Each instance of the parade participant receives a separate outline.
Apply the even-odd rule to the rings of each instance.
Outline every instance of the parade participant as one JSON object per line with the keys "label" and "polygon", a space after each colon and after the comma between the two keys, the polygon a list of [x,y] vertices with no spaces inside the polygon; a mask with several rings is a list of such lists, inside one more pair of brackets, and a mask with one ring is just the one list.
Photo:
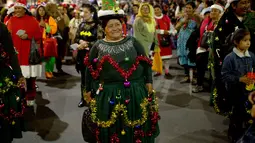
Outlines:
{"label": "parade participant", "polygon": [[[228,0],[227,8],[217,24],[217,26],[214,31],[214,36],[212,39],[212,55],[210,60],[210,64],[213,81],[212,94],[214,102],[214,107],[217,107],[216,112],[220,114],[227,115],[231,112],[232,108],[229,106],[228,98],[226,95],[226,91],[225,87],[222,82],[221,71],[222,66],[225,56],[231,52],[233,48],[227,37],[231,37],[230,34],[239,28],[246,28],[250,31],[251,39],[255,39],[255,13],[249,11],[250,7],[250,0]],[[251,40],[251,45],[249,50],[253,53],[255,53],[255,40]]]}
{"label": "parade participant", "polygon": [[253,72],[255,65],[255,56],[252,52],[248,51],[251,41],[250,31],[243,29],[237,29],[233,34],[231,43],[234,43],[234,47],[235,47],[231,53],[227,55],[223,62],[223,64],[221,72],[222,76],[222,81],[226,87],[227,93],[231,98],[230,100],[231,102],[232,113],[230,117],[230,122],[229,127],[228,134],[233,143],[236,141],[244,134],[245,128],[243,125],[247,125],[247,124],[250,119],[250,115],[247,113],[245,104],[248,99],[249,92],[250,92],[248,88],[250,85],[254,85],[254,80],[248,76],[248,73]]}
{"label": "parade participant", "polygon": [[[52,37],[57,31],[57,24],[55,20],[50,16],[47,13],[45,7],[45,5],[39,5],[36,10],[36,18],[40,25],[40,27],[42,32],[42,36],[43,40],[42,43],[44,45],[47,39]],[[54,77],[53,73],[54,69],[55,61],[55,57],[47,57],[47,55],[44,55],[46,59],[45,69],[45,75],[47,79],[50,79]],[[45,49],[43,50],[49,50],[47,49],[43,48]],[[51,48],[53,48],[52,46]]]}
{"label": "parade participant", "polygon": [[154,143],[156,138],[159,134],[158,120],[159,119],[157,99],[153,93],[152,80],[151,62],[148,58],[142,45],[133,37],[123,37],[122,32],[122,24],[121,20],[124,14],[124,11],[115,6],[114,0],[103,0],[102,10],[98,12],[99,17],[102,21],[102,26],[105,31],[105,38],[96,42],[90,52],[89,57],[86,57],[85,63],[88,67],[86,73],[86,89],[85,98],[90,102],[91,116],[92,121],[97,125],[95,135],[98,142],[108,143],[112,142],[121,143],[131,143],[135,142]]}
{"label": "parade participant", "polygon": [[0,133],[0,137],[1,143],[11,143],[14,138],[22,138],[22,122],[21,118],[23,114],[22,98],[21,96],[19,86],[25,86],[25,79],[22,75],[21,69],[18,62],[17,53],[14,48],[10,34],[6,26],[2,23],[0,23],[0,79]]}
{"label": "parade participant", "polygon": [[13,16],[14,12],[14,4],[10,5],[8,9],[7,14],[4,19],[4,24],[8,25],[7,24],[9,19]]}
{"label": "parade participant", "polygon": [[[155,19],[157,24],[155,28],[156,28],[157,37],[158,41],[158,45],[160,48],[160,54],[162,61],[163,59],[163,63],[165,74],[165,78],[167,79],[171,79],[172,77],[173,76],[169,73],[170,59],[172,56],[172,48],[171,35],[175,35],[176,30],[175,30],[173,25],[172,25],[170,20],[168,16],[162,13],[161,7],[159,5],[155,5],[154,7],[155,15]],[[157,73],[157,74],[153,76],[157,76],[161,75],[161,73]]]}
{"label": "parade participant", "polygon": [[98,39],[102,39],[103,37],[103,30],[101,26],[100,27],[100,22],[97,16],[97,13],[96,8],[89,4],[84,4],[82,7],[84,14],[84,22],[82,22],[79,26],[79,28],[76,33],[75,42],[79,44],[78,49],[78,51],[76,63],[76,69],[79,74],[80,71],[81,75],[81,100],[78,105],[78,107],[82,107],[85,106],[85,102],[83,97],[83,93],[85,90],[85,80],[86,78],[85,73],[86,69],[84,63],[84,58],[88,52],[92,47],[97,40]]}
{"label": "parade participant", "polygon": [[147,56],[151,55],[149,51],[155,47],[152,47],[153,43],[155,43],[156,36],[155,33],[155,29],[156,23],[154,18],[154,14],[153,7],[148,3],[141,3],[140,7],[136,16],[133,26],[134,33],[134,37],[142,44],[145,50]]}
{"label": "parade participant", "polygon": [[36,77],[40,77],[42,73],[42,67],[41,63],[34,64],[30,64],[29,60],[31,48],[31,44],[33,41],[40,41],[42,36],[41,30],[39,24],[36,19],[32,16],[31,15],[26,8],[26,1],[20,0],[22,1],[16,1],[14,6],[15,16],[10,19],[7,24],[8,28],[11,33],[12,39],[15,47],[18,53],[19,64],[21,65],[22,75],[26,78],[27,82],[27,93],[26,97],[28,101],[28,105],[34,105],[34,101],[36,94],[36,87],[35,80],[36,82]]}
{"label": "parade participant", "polygon": [[191,49],[188,45],[187,42],[189,39],[193,31],[197,30],[199,27],[201,19],[200,18],[196,13],[195,15],[195,3],[190,1],[191,2],[187,2],[185,6],[185,14],[177,24],[176,27],[177,30],[179,30],[177,42],[177,51],[178,61],[180,65],[184,67],[185,75],[184,79],[180,81],[182,82],[179,83],[187,83],[191,82],[193,84],[197,82],[193,79],[189,79],[192,77],[188,75],[191,74],[190,71],[191,71],[195,68],[196,64],[195,63],[195,57],[193,60],[193,57],[189,56],[191,51]]}
{"label": "parade participant", "polygon": [[[223,8],[221,5],[215,4],[210,7],[209,16],[207,17],[203,20],[199,29],[199,39],[196,51],[196,59],[197,77],[197,84],[192,90],[193,94],[194,93],[202,92],[204,90],[203,85],[205,73],[208,67],[208,61],[210,46],[210,44],[206,45],[208,44],[204,43],[209,41],[202,41],[204,37],[205,36],[211,36],[216,26],[218,21],[219,21],[220,17],[223,12]],[[211,38],[207,39],[210,40],[210,39]]]}
{"label": "parade participant", "polygon": [[[59,74],[64,74],[63,70],[62,69],[62,59],[64,59],[66,50],[67,49],[68,35],[69,30],[68,26],[69,26],[65,19],[66,16],[63,16],[59,10],[57,4],[53,3],[47,3],[46,7],[46,11],[48,15],[53,17],[57,23],[58,29],[57,33],[54,35],[57,39],[58,47],[58,57],[56,59],[56,68]],[[68,16],[67,17],[68,19]]]}

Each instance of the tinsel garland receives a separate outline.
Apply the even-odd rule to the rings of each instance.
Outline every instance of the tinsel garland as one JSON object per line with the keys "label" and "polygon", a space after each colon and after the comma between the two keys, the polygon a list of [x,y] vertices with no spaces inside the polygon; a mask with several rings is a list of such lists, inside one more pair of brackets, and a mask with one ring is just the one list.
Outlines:
{"label": "tinsel garland", "polygon": [[[96,117],[97,113],[96,100],[94,99],[90,102],[91,112],[92,110],[91,116],[92,122],[96,123],[98,127],[95,132],[96,136],[97,142],[100,143],[100,141],[99,137],[100,133],[99,129],[100,127],[104,128],[108,128],[112,126],[111,125],[115,124],[116,121],[119,116],[122,116],[124,120],[125,126],[127,126],[135,129],[134,131],[135,143],[141,143],[141,138],[145,137],[146,136],[151,137],[156,131],[156,126],[160,117],[158,113],[158,100],[156,96],[154,91],[153,94],[149,96],[145,99],[143,101],[140,105],[142,109],[142,118],[134,121],[132,121],[128,118],[126,106],[123,104],[117,104],[113,110],[110,119],[107,121],[101,121]],[[148,115],[150,118],[151,126],[151,130],[144,132],[142,129],[142,125],[147,121],[148,121]],[[117,133],[113,133],[111,137],[110,138],[111,143],[120,143],[120,140]],[[147,107],[149,106],[150,112],[149,116],[148,114]],[[121,135],[125,135],[125,131],[121,131]]]}
{"label": "tinsel garland", "polygon": [[[213,101],[214,109],[216,113],[222,115],[227,118],[231,117],[229,116],[232,115],[232,112],[224,113],[226,112],[223,113],[220,109],[216,100],[218,97],[217,89],[215,87],[213,90],[213,100],[212,98]],[[246,113],[249,114],[251,113],[251,110],[246,107],[245,110],[246,108]]]}
{"label": "tinsel garland", "polygon": [[144,61],[148,63],[150,65],[152,65],[152,63],[150,59],[145,56],[137,56],[135,62],[128,71],[126,71],[120,67],[118,63],[114,60],[112,59],[110,55],[106,55],[102,57],[100,61],[97,61],[97,59],[94,59],[95,62],[99,62],[96,69],[93,68],[93,63],[92,65],[89,61],[89,58],[88,53],[85,58],[84,63],[88,68],[90,71],[93,78],[96,79],[99,77],[101,70],[102,72],[102,67],[103,65],[106,61],[112,65],[120,74],[123,78],[128,79],[133,73],[137,68],[140,62],[140,61]]}
{"label": "tinsel garland", "polygon": [[144,99],[142,103],[140,104],[142,111],[142,118],[134,121],[131,121],[128,117],[127,112],[126,105],[120,103],[115,106],[111,114],[111,116],[109,120],[107,121],[100,121],[97,117],[97,113],[96,100],[94,99],[92,99],[90,103],[91,111],[92,109],[91,117],[93,122],[96,123],[98,127],[107,128],[111,127],[116,121],[119,115],[121,115],[124,117],[124,121],[126,125],[127,126],[132,127],[132,128],[138,125],[140,125],[144,124],[147,120],[148,115],[147,108],[149,101],[148,103],[148,99]]}
{"label": "tinsel garland", "polygon": [[[10,123],[14,125],[15,123],[14,119],[17,118],[19,118],[23,116],[25,109],[25,102],[22,102],[22,108],[21,112],[17,112],[13,109],[10,109],[8,114],[3,114],[5,113],[0,112],[0,117],[4,119],[5,120],[9,121]],[[1,104],[0,107],[0,111],[2,111],[4,109],[5,105],[6,104]]]}
{"label": "tinsel garland", "polygon": [[[13,81],[9,78],[5,78],[4,81],[4,83],[1,83],[0,81],[0,94],[4,94],[8,92],[10,89],[18,87],[19,86],[15,85]],[[15,76],[14,77],[15,79]]]}

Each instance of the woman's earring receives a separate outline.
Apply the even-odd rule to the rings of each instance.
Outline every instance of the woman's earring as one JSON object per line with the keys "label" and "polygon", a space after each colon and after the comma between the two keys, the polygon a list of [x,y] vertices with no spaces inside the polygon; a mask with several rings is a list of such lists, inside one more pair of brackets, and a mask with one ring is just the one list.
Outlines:
{"label": "woman's earring", "polygon": [[95,16],[93,15],[95,14],[91,14],[91,17]]}

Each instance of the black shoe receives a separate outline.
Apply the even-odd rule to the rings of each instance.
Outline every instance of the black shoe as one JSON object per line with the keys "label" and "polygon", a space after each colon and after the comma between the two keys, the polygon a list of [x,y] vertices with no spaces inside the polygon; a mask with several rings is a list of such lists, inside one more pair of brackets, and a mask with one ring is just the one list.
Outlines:
{"label": "black shoe", "polygon": [[170,73],[166,73],[164,77],[167,79],[172,79],[173,77]]}
{"label": "black shoe", "polygon": [[86,104],[87,103],[83,100],[81,100],[78,105],[79,108],[80,106],[80,108],[85,106]]}

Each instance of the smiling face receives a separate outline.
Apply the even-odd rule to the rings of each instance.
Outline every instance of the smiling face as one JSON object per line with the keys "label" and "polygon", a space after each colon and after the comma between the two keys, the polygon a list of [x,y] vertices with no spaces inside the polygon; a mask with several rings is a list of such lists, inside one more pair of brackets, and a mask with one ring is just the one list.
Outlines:
{"label": "smiling face", "polygon": [[157,8],[154,8],[155,15],[158,17],[162,15],[162,11],[159,7],[155,7]]}
{"label": "smiling face", "polygon": [[105,33],[107,38],[110,39],[118,40],[122,38],[122,25],[120,21],[121,20],[116,19],[113,19],[109,20],[105,28]]}
{"label": "smiling face", "polygon": [[250,8],[250,0],[240,0],[235,7],[233,4],[232,6],[235,12],[238,16],[243,16],[247,13]]}
{"label": "smiling face", "polygon": [[149,16],[150,10],[148,5],[143,5],[141,8],[141,12],[143,16]]}
{"label": "smiling face", "polygon": [[20,6],[15,6],[14,8],[15,16],[20,17],[24,16],[26,12],[25,8],[24,8]]}
{"label": "smiling face", "polygon": [[89,21],[92,17],[92,15],[91,11],[87,8],[85,7],[83,10],[84,15],[83,16],[85,21]]}
{"label": "smiling face", "polygon": [[185,11],[187,15],[192,15],[194,11],[193,7],[190,5],[186,5],[185,7]]}
{"label": "smiling face", "polygon": [[210,18],[214,19],[218,19],[220,17],[221,11],[217,9],[213,8],[212,7],[210,14]]}

